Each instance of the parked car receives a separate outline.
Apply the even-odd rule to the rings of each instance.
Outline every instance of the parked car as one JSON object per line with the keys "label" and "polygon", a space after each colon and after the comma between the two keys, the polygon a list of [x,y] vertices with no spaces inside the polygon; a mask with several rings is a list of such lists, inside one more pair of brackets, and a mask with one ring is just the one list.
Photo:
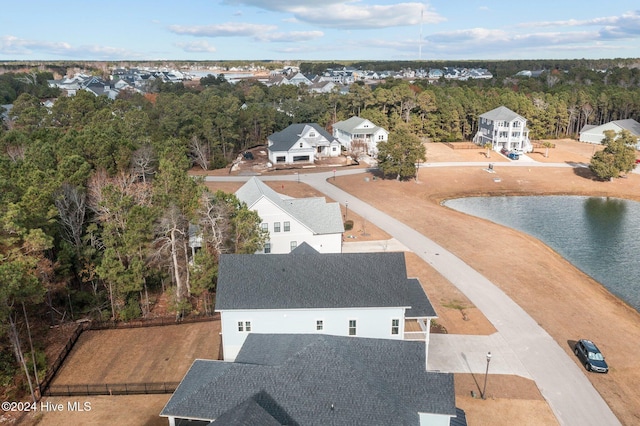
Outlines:
{"label": "parked car", "polygon": [[509,151],[505,148],[503,147],[500,152],[504,155],[506,155],[504,156],[508,155]]}
{"label": "parked car", "polygon": [[592,341],[586,339],[582,339],[575,343],[574,352],[581,361],[587,370],[596,372],[607,373],[609,368],[602,353]]}
{"label": "parked car", "polygon": [[517,160],[519,159],[519,155],[515,152],[509,152],[507,155],[508,158],[512,160]]}

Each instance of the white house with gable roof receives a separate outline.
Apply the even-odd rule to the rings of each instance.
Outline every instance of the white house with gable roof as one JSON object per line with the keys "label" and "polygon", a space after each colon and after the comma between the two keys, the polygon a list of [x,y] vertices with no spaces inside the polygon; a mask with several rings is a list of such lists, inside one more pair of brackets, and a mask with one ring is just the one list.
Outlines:
{"label": "white house with gable roof", "polygon": [[344,229],[339,203],[327,203],[324,197],[317,197],[296,199],[278,193],[265,184],[255,176],[248,181],[234,194],[242,201],[246,203],[249,209],[257,211],[262,221],[262,227],[269,232],[269,239],[262,252],[276,254],[289,253],[298,246],[305,242],[319,252],[324,253],[340,253],[342,249],[342,236]]}
{"label": "white house with gable roof", "polygon": [[315,160],[330,157],[338,157],[341,153],[340,143],[325,130],[315,123],[297,123],[289,126],[285,129],[279,132],[274,133],[268,137],[268,156],[271,163],[276,165],[291,164],[302,164],[309,163],[313,164]]}
{"label": "white house with gable roof", "polygon": [[319,253],[304,243],[291,253],[267,256],[224,254],[220,257],[215,310],[221,314],[222,341],[224,361],[233,361],[249,333],[309,333],[400,340],[424,340],[428,351],[430,321],[437,316],[419,281],[407,277],[404,252],[354,253]]}
{"label": "white house with gable roof", "polygon": [[529,139],[529,130],[526,126],[527,120],[508,108],[501,106],[479,116],[478,131],[473,140],[478,145],[483,146],[487,143],[491,144],[493,150],[499,151],[503,148],[512,151],[532,152],[533,147]]}
{"label": "white house with gable roof", "polygon": [[370,121],[366,119],[355,116],[343,121],[337,122],[333,126],[333,135],[348,151],[363,150],[365,154],[375,157],[378,152],[377,144],[388,140],[388,136],[389,132],[383,128],[377,126]]}

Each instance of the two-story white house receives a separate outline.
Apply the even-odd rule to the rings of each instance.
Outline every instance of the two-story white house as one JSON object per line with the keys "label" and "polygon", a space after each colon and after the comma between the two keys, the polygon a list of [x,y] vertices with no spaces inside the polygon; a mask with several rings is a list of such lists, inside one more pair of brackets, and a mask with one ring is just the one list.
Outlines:
{"label": "two-story white house", "polygon": [[254,334],[248,337],[234,362],[196,359],[159,415],[167,418],[169,426],[214,424],[229,425],[341,425],[360,426],[383,425],[426,426],[467,426],[464,410],[457,409],[453,373],[426,371],[424,343],[392,340],[305,334]]}
{"label": "two-story white house", "polygon": [[257,212],[262,221],[261,225],[264,230],[269,232],[269,239],[264,248],[262,253],[271,254],[280,254],[289,253],[298,246],[305,242],[320,253],[340,253],[342,249],[342,239],[344,228],[339,203],[327,203],[324,197],[316,197],[295,199],[278,193],[261,181],[257,177],[253,177],[235,192],[236,197],[247,204],[248,208]]}
{"label": "two-story white house", "polygon": [[365,154],[376,158],[378,151],[377,144],[388,140],[388,136],[389,132],[383,128],[377,126],[370,121],[366,119],[355,116],[343,121],[337,122],[333,126],[333,136],[345,147],[347,151],[360,151]]}
{"label": "two-story white house", "polygon": [[269,256],[224,254],[220,257],[215,310],[221,314],[222,344],[225,361],[234,361],[249,333],[300,334],[308,333],[401,340],[406,339],[425,340],[428,348],[430,322],[436,314],[419,281],[407,277],[404,254],[399,252],[357,253],[338,254],[317,252],[304,243],[291,253]]}
{"label": "two-story white house", "polygon": [[493,150],[498,151],[504,148],[510,151],[532,152],[533,147],[529,139],[529,131],[526,126],[527,120],[503,105],[479,116],[478,130],[473,140],[476,144],[483,146],[487,143],[491,144]]}
{"label": "two-story white house", "polygon": [[341,147],[340,143],[324,129],[315,123],[300,123],[293,124],[281,131],[273,134],[268,137],[268,154],[269,160],[273,165],[296,164],[313,164],[315,160],[330,157],[336,157],[341,155]]}

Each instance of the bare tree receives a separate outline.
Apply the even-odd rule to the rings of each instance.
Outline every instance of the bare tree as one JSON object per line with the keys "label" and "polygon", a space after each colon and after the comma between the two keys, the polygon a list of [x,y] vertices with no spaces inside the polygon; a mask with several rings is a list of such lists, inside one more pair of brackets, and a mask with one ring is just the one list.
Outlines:
{"label": "bare tree", "polygon": [[147,176],[150,176],[154,174],[156,170],[156,164],[157,160],[152,146],[147,143],[140,148],[133,152],[131,162],[132,174],[145,183],[146,183]]}
{"label": "bare tree", "polygon": [[26,149],[24,145],[11,145],[6,147],[6,153],[7,155],[14,163],[20,160],[24,160],[25,158],[25,153]]}
{"label": "bare tree", "polygon": [[175,205],[171,205],[165,212],[158,224],[156,244],[158,248],[154,257],[157,262],[163,263],[168,259],[168,266],[171,271],[173,280],[176,286],[176,303],[180,311],[182,302],[190,295],[190,289],[187,259],[186,257],[187,251],[183,249],[184,245],[188,242],[188,222],[185,217]]}
{"label": "bare tree", "polygon": [[200,225],[203,235],[204,242],[217,256],[225,251],[225,240],[231,231],[231,225],[230,221],[231,211],[230,207],[227,203],[215,202],[215,199],[208,193],[204,192],[201,199],[199,215],[200,219]]}
{"label": "bare tree", "polygon": [[56,194],[55,201],[55,205],[58,211],[60,221],[63,226],[63,238],[79,250],[82,244],[82,231],[85,220],[86,202],[86,193],[78,187],[65,183]]}
{"label": "bare tree", "polygon": [[198,137],[194,135],[191,139],[189,143],[189,148],[190,156],[194,162],[204,170],[208,170],[208,166],[210,159],[210,152],[208,143],[201,141]]}

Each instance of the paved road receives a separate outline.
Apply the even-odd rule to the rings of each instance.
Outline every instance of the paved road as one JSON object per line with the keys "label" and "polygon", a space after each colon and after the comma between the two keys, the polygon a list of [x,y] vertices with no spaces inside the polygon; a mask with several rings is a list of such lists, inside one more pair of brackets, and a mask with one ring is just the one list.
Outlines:
{"label": "paved road", "polygon": [[[586,377],[585,373],[541,327],[518,305],[496,286],[457,257],[415,230],[379,210],[331,184],[332,173],[299,174],[300,180],[342,204],[348,201],[350,209],[385,231],[428,263],[465,294],[476,307],[487,317],[527,371],[549,404],[560,424],[565,425],[619,425],[620,423],[611,410]],[[247,177],[208,177],[207,181],[223,180],[244,181]],[[340,171],[336,175],[363,173],[363,168]],[[273,176],[267,180],[295,180],[297,176]],[[445,163],[430,163],[429,167]],[[477,167],[483,163],[471,163]],[[535,163],[544,167],[547,163]],[[453,166],[458,163],[446,163]],[[563,163],[563,167],[571,167]]]}

